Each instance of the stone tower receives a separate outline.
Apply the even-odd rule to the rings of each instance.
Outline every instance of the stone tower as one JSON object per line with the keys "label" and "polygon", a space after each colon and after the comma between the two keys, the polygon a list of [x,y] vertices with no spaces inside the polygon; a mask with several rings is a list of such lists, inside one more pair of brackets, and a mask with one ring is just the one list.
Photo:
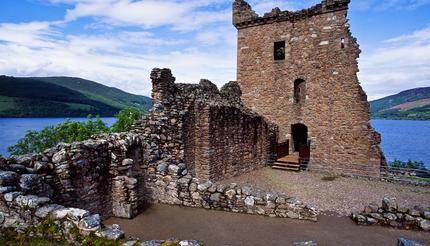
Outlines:
{"label": "stone tower", "polygon": [[243,92],[242,99],[245,105],[260,113],[279,126],[280,132],[278,142],[290,141],[290,151],[295,152],[299,151],[300,146],[305,144],[311,148],[310,169],[327,169],[344,173],[379,175],[381,165],[385,165],[385,159],[380,148],[380,135],[370,126],[370,117],[368,99],[357,78],[358,66],[357,59],[360,53],[359,45],[350,32],[347,16],[349,0],[325,0],[311,8],[293,12],[276,9],[259,17],[245,0],[236,0],[233,4],[233,23],[238,31],[237,79]]}

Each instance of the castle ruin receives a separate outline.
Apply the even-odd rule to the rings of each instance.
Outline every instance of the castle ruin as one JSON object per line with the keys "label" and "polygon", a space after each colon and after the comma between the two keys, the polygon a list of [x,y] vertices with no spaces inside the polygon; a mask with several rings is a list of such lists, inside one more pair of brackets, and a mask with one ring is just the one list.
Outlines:
{"label": "castle ruin", "polygon": [[370,126],[370,117],[368,99],[357,78],[358,66],[357,61],[360,51],[357,41],[350,33],[347,15],[350,0],[326,0],[310,8],[295,12],[283,11],[277,8],[259,17],[245,0],[236,0],[233,4],[233,23],[238,31],[237,79],[243,92],[242,99],[245,105],[275,123],[279,128],[279,142],[289,141],[289,153],[299,152],[301,148],[310,148],[309,169],[337,170],[342,173],[373,175],[378,176],[381,165],[385,165],[385,159],[379,145],[381,136]]}
{"label": "castle ruin", "polygon": [[379,146],[380,137],[370,125],[369,104],[357,78],[357,59],[360,51],[355,39],[350,34],[346,17],[349,0],[327,0],[309,9],[296,12],[281,11],[277,8],[262,17],[258,16],[244,0],[236,0],[233,4],[233,22],[238,30],[238,82],[230,82],[220,89],[207,80],[201,80],[199,84],[178,84],[169,69],[154,69],[150,75],[153,86],[153,109],[135,124],[131,132],[96,136],[89,140],[70,144],[61,144],[42,153],[0,159],[0,227],[22,230],[31,225],[39,225],[49,217],[69,227],[60,229],[64,235],[73,225],[83,234],[95,232],[103,236],[101,218],[111,217],[133,218],[149,203],[163,203],[285,218],[317,220],[318,211],[315,207],[285,194],[263,193],[250,187],[233,184],[226,185],[216,182],[269,165],[278,158],[305,149],[309,150],[308,169],[336,171],[345,174],[379,176],[384,158]]}

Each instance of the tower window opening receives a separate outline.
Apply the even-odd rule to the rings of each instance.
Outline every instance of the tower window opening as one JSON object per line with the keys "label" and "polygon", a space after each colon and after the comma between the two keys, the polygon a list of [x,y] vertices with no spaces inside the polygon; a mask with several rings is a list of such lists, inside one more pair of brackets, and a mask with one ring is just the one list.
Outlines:
{"label": "tower window opening", "polygon": [[344,49],[345,47],[345,38],[341,38],[341,49]]}
{"label": "tower window opening", "polygon": [[298,104],[304,102],[306,98],[306,84],[305,80],[301,79],[296,79],[298,80],[294,81],[294,102]]}
{"label": "tower window opening", "polygon": [[274,60],[285,60],[285,41],[274,42]]}

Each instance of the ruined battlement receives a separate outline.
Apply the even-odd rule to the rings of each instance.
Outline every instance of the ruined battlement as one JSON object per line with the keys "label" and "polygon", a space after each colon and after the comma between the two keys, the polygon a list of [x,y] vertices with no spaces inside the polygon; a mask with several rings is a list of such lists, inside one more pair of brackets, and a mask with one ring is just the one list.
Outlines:
{"label": "ruined battlement", "polygon": [[242,0],[236,0],[233,4],[233,24],[236,28],[240,29],[252,26],[260,25],[269,24],[277,22],[294,22],[314,16],[343,10],[347,10],[350,0],[324,0],[319,4],[313,6],[309,8],[298,11],[281,11],[278,7],[274,8],[270,13],[266,13],[262,16],[258,16],[252,8],[246,1]]}
{"label": "ruined battlement", "polygon": [[198,84],[191,84],[175,83],[175,77],[173,77],[170,69],[162,69],[156,68],[151,71],[151,76],[153,87],[152,96],[154,105],[166,107],[168,108],[174,106],[180,107],[184,109],[192,103],[197,102],[213,105],[235,106],[242,107],[241,98],[242,93],[239,85],[235,80],[228,83],[219,90],[215,84],[206,79],[201,79]]}

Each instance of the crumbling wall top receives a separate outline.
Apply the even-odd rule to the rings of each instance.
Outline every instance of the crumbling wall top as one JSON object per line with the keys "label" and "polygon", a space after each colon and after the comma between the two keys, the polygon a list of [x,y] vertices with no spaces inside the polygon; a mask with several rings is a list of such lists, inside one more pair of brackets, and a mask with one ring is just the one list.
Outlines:
{"label": "crumbling wall top", "polygon": [[161,106],[161,108],[169,107],[174,105],[178,106],[182,105],[183,106],[190,105],[191,102],[198,101],[213,105],[228,105],[241,106],[241,100],[240,98],[242,94],[239,84],[236,82],[230,82],[224,86],[221,90],[218,90],[217,86],[210,81],[205,79],[200,80],[199,84],[187,84],[175,83],[175,78],[172,74],[170,69],[166,69],[154,68],[151,73],[151,78],[153,86],[152,94],[154,103],[154,108],[157,108]]}
{"label": "crumbling wall top", "polygon": [[266,13],[262,16],[258,16],[252,8],[246,1],[242,0],[235,0],[233,4],[233,25],[238,29],[246,28],[246,27],[259,25],[268,24],[276,22],[287,21],[294,22],[298,20],[305,19],[313,16],[331,12],[339,11],[348,9],[348,6],[351,0],[322,0],[322,2],[313,6],[309,8],[298,11],[281,11],[278,7],[274,8],[270,13]]}

